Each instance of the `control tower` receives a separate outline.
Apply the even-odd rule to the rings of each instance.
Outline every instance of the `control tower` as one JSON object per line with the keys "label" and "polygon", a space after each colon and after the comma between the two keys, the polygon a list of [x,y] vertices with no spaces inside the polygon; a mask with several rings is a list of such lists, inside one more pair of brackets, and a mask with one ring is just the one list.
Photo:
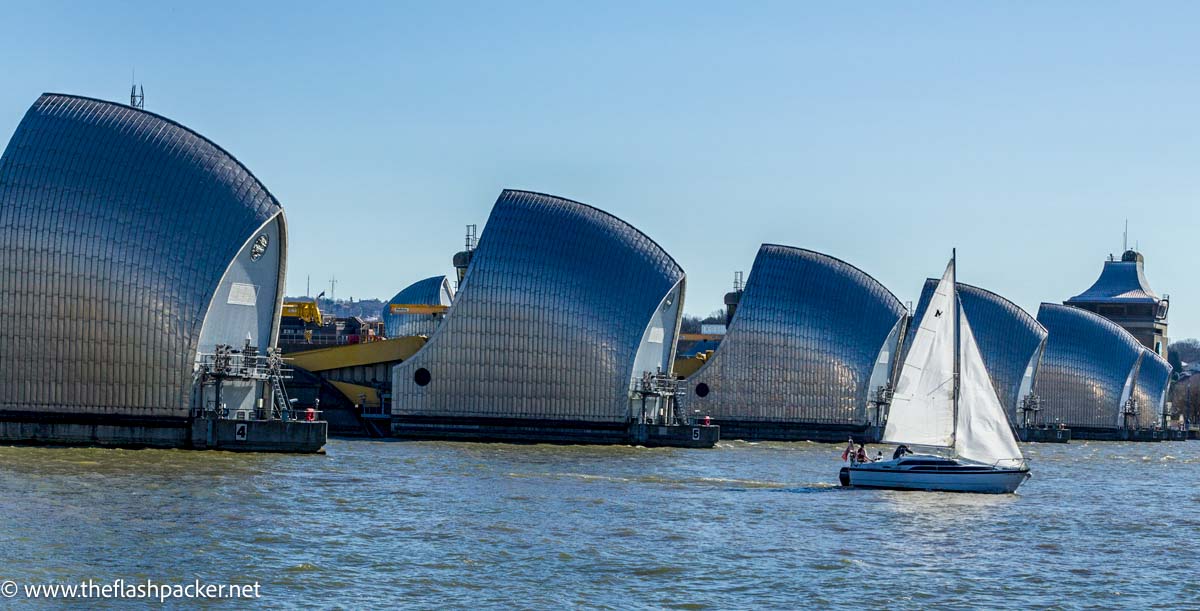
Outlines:
{"label": "control tower", "polygon": [[1119,261],[1110,255],[1109,260],[1105,261],[1101,275],[1089,289],[1063,302],[1067,305],[1078,307],[1098,314],[1112,321],[1128,331],[1147,348],[1165,359],[1167,355],[1168,337],[1167,333],[1169,302],[1168,294],[1160,297],[1152,291],[1144,273],[1144,256],[1135,250],[1125,250]]}

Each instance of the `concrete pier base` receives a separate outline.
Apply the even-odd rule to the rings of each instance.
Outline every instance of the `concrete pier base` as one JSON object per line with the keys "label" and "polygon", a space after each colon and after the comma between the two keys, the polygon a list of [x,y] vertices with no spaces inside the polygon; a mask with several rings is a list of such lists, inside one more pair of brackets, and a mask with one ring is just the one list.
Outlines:
{"label": "concrete pier base", "polygon": [[189,440],[189,431],[186,419],[172,420],[104,424],[97,422],[76,422],[60,420],[33,421],[29,420],[10,420],[0,421],[0,442],[14,444],[92,446],[134,448],[172,448],[187,447]]}
{"label": "concrete pier base", "polygon": [[328,423],[321,421],[246,420],[214,419],[194,419],[191,424],[191,448],[232,451],[255,452],[323,453],[328,431]]}
{"label": "concrete pier base", "polygon": [[667,426],[617,422],[610,423],[600,422],[506,418],[461,418],[406,416],[392,416],[392,435],[397,438],[415,440],[448,440],[492,442],[661,446],[680,447],[712,447],[721,433],[718,426]]}
{"label": "concrete pier base", "polygon": [[322,451],[327,439],[327,426],[325,422],[168,418],[141,418],[77,414],[13,413],[0,413],[0,443],[40,445],[94,446],[99,447],[201,449],[261,452],[317,453]]}
{"label": "concrete pier base", "polygon": [[712,425],[673,425],[633,424],[630,431],[634,444],[649,447],[672,447],[711,448],[720,440],[720,427]]}
{"label": "concrete pier base", "polygon": [[1017,435],[1019,440],[1023,442],[1052,443],[1069,443],[1072,438],[1072,429],[1062,428],[1022,427],[1017,429]]}
{"label": "concrete pier base", "polygon": [[496,418],[457,418],[410,416],[393,416],[391,427],[393,437],[414,440],[449,440],[524,443],[601,444],[628,444],[627,426],[623,423],[606,423],[573,421]]}
{"label": "concrete pier base", "polygon": [[878,443],[882,433],[881,427],[864,424],[851,425],[792,422],[772,422],[712,419],[712,424],[719,426],[721,438],[726,440],[735,439],[751,441],[810,441],[824,443],[845,443],[850,436],[858,443]]}
{"label": "concrete pier base", "polygon": [[1168,432],[1160,429],[1113,429],[1072,427],[1072,438],[1077,440],[1110,441],[1160,442],[1168,439]]}

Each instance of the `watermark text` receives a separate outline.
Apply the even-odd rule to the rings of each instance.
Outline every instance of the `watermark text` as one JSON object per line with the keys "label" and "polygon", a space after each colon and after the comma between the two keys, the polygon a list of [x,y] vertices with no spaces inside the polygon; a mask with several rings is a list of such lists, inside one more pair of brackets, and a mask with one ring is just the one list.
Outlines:
{"label": "watermark text", "polygon": [[174,599],[188,600],[205,599],[260,599],[260,583],[247,584],[222,584],[206,583],[196,580],[189,583],[159,583],[152,580],[132,581],[121,579],[106,582],[89,579],[81,582],[22,584],[9,580],[0,582],[0,598],[49,599],[155,599],[161,602]]}

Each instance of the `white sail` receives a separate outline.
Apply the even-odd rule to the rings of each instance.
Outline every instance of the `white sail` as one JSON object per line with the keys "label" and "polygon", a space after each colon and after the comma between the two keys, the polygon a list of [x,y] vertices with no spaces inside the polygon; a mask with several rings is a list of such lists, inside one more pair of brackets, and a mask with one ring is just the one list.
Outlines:
{"label": "white sail", "polygon": [[955,271],[953,259],[948,266],[928,305],[919,327],[913,335],[910,349],[902,366],[890,406],[882,441],[888,443],[950,448],[954,442],[954,362],[956,349],[954,340],[955,306]]}
{"label": "white sail", "polygon": [[954,448],[957,455],[968,460],[988,464],[1004,463],[999,466],[1012,466],[1008,463],[1023,460],[1004,409],[998,398],[985,367],[977,344],[965,313],[960,309],[960,326],[959,333],[961,346],[960,365],[960,395]]}

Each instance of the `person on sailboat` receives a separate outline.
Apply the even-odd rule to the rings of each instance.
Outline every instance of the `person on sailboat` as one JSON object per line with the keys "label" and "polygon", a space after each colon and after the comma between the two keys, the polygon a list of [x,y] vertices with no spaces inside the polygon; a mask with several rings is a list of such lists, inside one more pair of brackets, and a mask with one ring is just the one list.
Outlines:
{"label": "person on sailboat", "polygon": [[869,461],[865,448],[862,444],[859,444],[857,450],[855,457],[855,461],[860,464],[865,463]]}
{"label": "person on sailboat", "polygon": [[907,454],[911,454],[913,453],[906,445],[900,444],[897,448],[894,453],[892,458],[895,460],[900,458]]}
{"label": "person on sailboat", "polygon": [[854,456],[854,442],[851,436],[848,441],[848,444],[842,454],[842,459],[844,462],[850,459]]}

